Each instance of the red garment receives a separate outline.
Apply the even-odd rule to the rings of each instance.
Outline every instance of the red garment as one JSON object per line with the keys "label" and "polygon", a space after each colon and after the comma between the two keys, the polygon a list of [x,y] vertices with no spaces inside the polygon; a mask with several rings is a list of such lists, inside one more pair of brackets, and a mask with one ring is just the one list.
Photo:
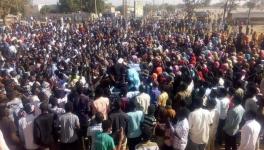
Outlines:
{"label": "red garment", "polygon": [[196,65],[196,58],[193,54],[191,58],[190,64]]}
{"label": "red garment", "polygon": [[198,71],[198,75],[200,80],[205,81],[205,79],[202,72],[200,71]]}
{"label": "red garment", "polygon": [[158,76],[162,74],[163,72],[163,71],[162,67],[157,67],[156,70],[156,72]]}

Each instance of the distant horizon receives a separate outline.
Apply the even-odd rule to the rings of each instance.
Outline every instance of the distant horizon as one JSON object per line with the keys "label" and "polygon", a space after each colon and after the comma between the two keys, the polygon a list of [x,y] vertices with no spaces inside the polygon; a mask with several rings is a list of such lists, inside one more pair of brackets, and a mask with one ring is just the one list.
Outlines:
{"label": "distant horizon", "polygon": [[[143,0],[143,3],[146,4],[152,4],[153,2],[154,1],[155,4],[159,4],[166,3],[176,5],[183,3],[183,1],[181,0],[147,0]],[[58,0],[32,0],[34,5],[42,4],[43,5],[51,5],[56,4],[60,1]],[[122,1],[124,0],[105,0],[106,3],[110,3],[114,5],[114,6],[118,6],[122,5]],[[215,4],[225,0],[211,0],[211,4]],[[129,5],[133,5],[134,0],[127,0]],[[247,0],[241,0],[244,1],[249,1]]]}

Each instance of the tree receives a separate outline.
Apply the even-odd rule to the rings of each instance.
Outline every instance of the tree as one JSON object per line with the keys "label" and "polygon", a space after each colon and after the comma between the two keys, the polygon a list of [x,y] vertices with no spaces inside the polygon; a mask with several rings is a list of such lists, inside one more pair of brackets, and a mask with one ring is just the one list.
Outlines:
{"label": "tree", "polygon": [[150,12],[154,13],[157,9],[158,11],[159,6],[157,5],[151,5],[153,4],[149,5],[151,4],[146,4],[145,6],[144,4],[143,11],[144,9],[144,14],[147,14],[145,15],[152,13]]}
{"label": "tree", "polygon": [[9,13],[11,9],[12,5],[12,2],[9,0],[0,0],[0,12],[1,20],[2,18],[5,25],[5,18]]}
{"label": "tree", "polygon": [[103,0],[86,0],[84,5],[84,9],[86,12],[93,13],[100,13],[104,11],[105,5],[105,1]]}
{"label": "tree", "polygon": [[59,7],[62,13],[63,12],[65,13],[70,12],[76,12],[81,10],[81,2],[83,1],[79,0],[59,0]]}
{"label": "tree", "polygon": [[0,0],[0,18],[3,19],[4,25],[5,23],[5,19],[7,15],[11,13],[12,14],[14,14],[23,13],[25,2],[26,4],[26,0]]}
{"label": "tree", "polygon": [[226,22],[226,17],[229,16],[230,16],[231,12],[231,11],[236,9],[240,0],[226,0],[224,6],[223,21],[224,22]]}
{"label": "tree", "polygon": [[254,9],[256,7],[258,0],[252,0],[248,2],[247,1],[247,6],[249,10],[248,11],[247,25],[247,33],[245,34],[248,34],[249,30],[248,32],[250,21],[250,16],[252,9]]}
{"label": "tree", "polygon": [[191,19],[194,13],[194,10],[197,8],[205,6],[209,4],[210,4],[211,1],[209,0],[183,0],[183,2],[184,2],[187,15],[187,18],[190,19]]}
{"label": "tree", "polygon": [[40,13],[43,15],[45,15],[51,11],[51,7],[47,5],[45,5],[40,9]]}
{"label": "tree", "polygon": [[13,5],[10,10],[10,14],[20,14],[18,13],[24,14],[24,7],[28,1],[26,0],[13,0]]}
{"label": "tree", "polygon": [[250,21],[250,16],[252,9],[254,9],[256,7],[257,1],[255,0],[253,1],[251,1],[247,2],[247,6],[249,9],[248,14],[248,18],[247,25],[249,25]]}

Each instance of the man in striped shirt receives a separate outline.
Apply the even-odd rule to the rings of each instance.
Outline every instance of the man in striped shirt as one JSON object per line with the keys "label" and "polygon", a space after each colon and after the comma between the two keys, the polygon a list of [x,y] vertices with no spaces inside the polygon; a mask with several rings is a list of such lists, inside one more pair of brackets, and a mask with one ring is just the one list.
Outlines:
{"label": "man in striped shirt", "polygon": [[148,115],[147,113],[144,117],[144,120],[142,124],[142,128],[144,129],[145,128],[154,129],[156,125],[156,120],[154,116],[154,114],[156,110],[155,105],[151,104],[148,108]]}

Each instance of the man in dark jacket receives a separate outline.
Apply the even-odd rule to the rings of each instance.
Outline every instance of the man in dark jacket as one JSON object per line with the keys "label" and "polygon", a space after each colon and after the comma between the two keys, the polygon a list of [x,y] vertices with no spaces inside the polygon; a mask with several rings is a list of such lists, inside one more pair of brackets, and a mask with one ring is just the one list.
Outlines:
{"label": "man in dark jacket", "polygon": [[[121,101],[115,101],[113,104],[113,108],[112,112],[111,112],[109,117],[112,122],[112,135],[114,139],[115,144],[117,145],[119,141],[119,134],[121,127],[122,129],[123,127],[125,136],[127,135],[128,131],[128,115],[121,110]],[[126,149],[125,144],[126,146],[126,140],[124,140],[124,142],[122,144],[122,149]]]}
{"label": "man in dark jacket", "polygon": [[41,112],[42,112],[34,121],[34,139],[35,143],[39,145],[44,148],[45,148],[53,149],[54,143],[55,145],[54,133],[55,127],[54,129],[56,122],[55,124],[55,119],[54,114],[50,113],[49,112],[49,108],[48,103],[44,102],[40,105]]}

